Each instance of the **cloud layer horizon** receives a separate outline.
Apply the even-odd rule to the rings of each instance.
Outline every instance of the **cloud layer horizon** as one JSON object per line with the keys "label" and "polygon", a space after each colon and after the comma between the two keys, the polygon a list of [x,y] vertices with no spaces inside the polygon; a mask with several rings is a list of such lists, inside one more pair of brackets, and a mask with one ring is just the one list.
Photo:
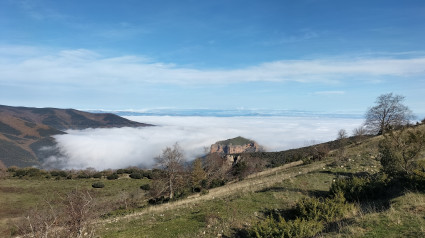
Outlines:
{"label": "cloud layer horizon", "polygon": [[136,166],[151,168],[155,165],[154,158],[160,155],[163,149],[177,142],[183,148],[186,159],[190,161],[205,154],[205,148],[209,148],[212,144],[218,141],[241,136],[254,140],[261,145],[268,151],[278,151],[295,148],[336,139],[338,129],[344,129],[349,132],[362,124],[363,119],[331,118],[281,117],[184,117],[158,116],[134,116],[126,118],[133,120],[158,125],[154,127],[134,128],[124,128],[69,130],[67,134],[55,136],[58,148],[64,156],[60,157],[51,157],[45,160],[44,167],[59,167],[63,169],[84,169],[90,167],[99,170],[124,168],[130,166]]}

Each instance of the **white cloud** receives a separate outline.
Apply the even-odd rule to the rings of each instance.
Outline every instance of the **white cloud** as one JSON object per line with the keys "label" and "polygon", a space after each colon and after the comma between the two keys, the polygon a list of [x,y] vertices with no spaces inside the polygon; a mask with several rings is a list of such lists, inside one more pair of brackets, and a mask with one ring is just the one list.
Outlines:
{"label": "white cloud", "polygon": [[[296,60],[284,60],[264,63],[250,67],[226,70],[200,69],[183,67],[173,64],[155,62],[143,57],[127,55],[118,57],[108,57],[92,51],[83,49],[61,51],[56,53],[52,53],[40,50],[31,49],[25,59],[21,54],[18,58],[10,57],[10,53],[0,53],[0,82],[22,84],[43,83],[72,84],[82,86],[92,86],[115,85],[127,83],[128,87],[132,87],[146,83],[199,84],[251,82],[262,81],[284,82],[291,81],[309,83],[309,82],[334,83],[347,78],[361,80],[384,76],[396,76],[400,77],[416,75],[425,75],[423,67],[425,63],[425,57],[420,57],[404,59],[385,58],[331,59]],[[26,48],[14,47],[20,51]]]}
{"label": "white cloud", "polygon": [[61,150],[68,158],[50,158],[50,162],[59,160],[65,168],[80,168],[93,167],[98,169],[121,168],[133,165],[143,165],[148,167],[154,164],[154,157],[158,156],[166,146],[172,146],[176,141],[184,148],[187,159],[191,160],[204,153],[204,148],[220,140],[241,136],[255,140],[269,151],[275,151],[304,146],[312,143],[310,141],[321,142],[335,139],[339,129],[350,131],[360,125],[364,120],[358,119],[324,118],[290,117],[178,117],[156,116],[127,117],[133,120],[159,125],[155,127],[139,128],[125,128],[76,130],[68,131],[68,134],[55,136]]}

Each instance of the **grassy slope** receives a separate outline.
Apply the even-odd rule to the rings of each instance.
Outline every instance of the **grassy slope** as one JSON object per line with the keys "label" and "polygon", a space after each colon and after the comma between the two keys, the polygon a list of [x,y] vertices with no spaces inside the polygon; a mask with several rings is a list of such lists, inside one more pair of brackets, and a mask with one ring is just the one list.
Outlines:
{"label": "grassy slope", "polygon": [[[295,167],[280,167],[271,169],[249,177],[244,180],[211,190],[208,194],[192,196],[186,199],[167,204],[146,207],[128,215],[111,218],[99,221],[99,236],[104,237],[216,237],[221,235],[233,237],[242,232],[244,228],[251,226],[269,214],[279,214],[291,209],[298,200],[303,197],[323,194],[327,191],[335,178],[361,172],[374,173],[380,170],[380,162],[376,159],[379,137],[374,137],[359,143],[352,143],[343,150],[333,151],[327,160],[306,165],[299,165]],[[340,224],[342,228],[337,231],[331,229],[321,235],[325,237],[398,237],[403,236],[420,237],[425,235],[425,195],[411,192],[403,196],[393,199],[389,209],[379,210],[372,207],[361,211]],[[89,187],[94,180],[68,180],[41,182],[26,180],[12,179],[0,182],[0,187],[2,194],[0,198],[0,210],[8,206],[18,214],[39,202],[43,196],[57,190],[62,191],[76,187]],[[140,180],[121,179],[116,181],[105,181],[106,187],[101,190],[103,200],[116,199],[120,191],[137,190],[141,184]],[[4,227],[5,217],[0,218],[0,228]],[[345,155],[345,159],[340,159],[340,155]],[[6,193],[2,193],[8,189],[12,191]]]}
{"label": "grassy slope", "polygon": [[[375,137],[360,143],[351,143],[345,150],[333,151],[329,159],[322,162],[286,169],[276,168],[240,182],[210,191],[205,199],[196,200],[192,198],[174,203],[158,206],[130,216],[107,221],[101,230],[101,237],[208,237],[227,236],[231,237],[239,235],[243,236],[243,229],[259,221],[269,214],[274,213],[280,213],[292,208],[298,199],[308,196],[313,196],[326,193],[335,178],[361,172],[374,173],[380,170],[380,165],[377,159],[377,144],[381,137]],[[381,211],[370,209],[366,212],[357,214],[340,225],[344,225],[340,231],[329,230],[321,235],[325,237],[364,237],[393,237],[408,236],[419,237],[424,235],[425,225],[424,219],[425,213],[425,194],[410,193],[404,196],[394,199],[393,204],[388,210]],[[339,159],[340,154],[344,154],[346,159]]]}
{"label": "grassy slope", "polygon": [[25,215],[24,214],[29,210],[36,207],[44,201],[67,193],[73,189],[88,189],[97,192],[96,197],[105,202],[108,201],[119,201],[124,192],[127,193],[145,193],[139,188],[140,185],[148,183],[147,179],[140,180],[128,179],[109,180],[103,179],[102,180],[106,187],[102,189],[95,189],[90,186],[96,181],[100,179],[82,179],[64,180],[42,179],[25,179],[11,178],[6,180],[0,180],[0,237],[5,237],[8,233],[8,223],[13,222],[14,218]]}

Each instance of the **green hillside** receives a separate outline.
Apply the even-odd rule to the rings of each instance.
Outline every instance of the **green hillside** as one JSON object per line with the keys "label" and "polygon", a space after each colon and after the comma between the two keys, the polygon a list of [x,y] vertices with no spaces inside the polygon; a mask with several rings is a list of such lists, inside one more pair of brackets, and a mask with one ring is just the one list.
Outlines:
{"label": "green hillside", "polygon": [[[11,226],[11,221],[18,221],[36,204],[41,207],[46,198],[54,199],[57,194],[64,194],[76,188],[90,191],[96,202],[95,217],[90,223],[99,237],[257,237],[277,237],[264,234],[276,234],[280,231],[289,231],[299,235],[294,237],[321,237],[421,237],[425,235],[425,194],[425,170],[420,165],[425,159],[423,147],[415,160],[419,167],[407,176],[383,174],[380,159],[386,136],[370,136],[366,137],[349,138],[284,152],[242,154],[246,162],[255,155],[271,161],[278,160],[281,166],[273,166],[243,177],[236,177],[222,186],[191,193],[171,201],[154,205],[150,201],[153,187],[162,173],[158,170],[150,171],[143,171],[132,168],[115,171],[118,179],[107,180],[114,171],[103,171],[97,177],[95,171],[67,171],[62,177],[58,177],[59,172],[54,173],[30,170],[10,172],[8,178],[0,181],[0,206],[3,210],[0,221],[1,234],[22,234]],[[408,128],[404,133],[424,134],[425,125]],[[322,155],[317,157],[310,151],[317,151],[324,146],[328,147]],[[91,188],[95,182],[103,182],[104,188]],[[304,156],[308,158],[296,159]]]}

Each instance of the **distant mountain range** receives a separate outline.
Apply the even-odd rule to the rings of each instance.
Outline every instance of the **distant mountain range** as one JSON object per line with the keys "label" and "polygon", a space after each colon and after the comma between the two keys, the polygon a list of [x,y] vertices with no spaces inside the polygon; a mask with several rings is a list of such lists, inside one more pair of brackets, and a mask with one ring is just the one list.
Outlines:
{"label": "distant mountain range", "polygon": [[97,113],[103,113],[107,112],[122,116],[199,116],[222,117],[270,117],[274,116],[291,117],[316,117],[339,118],[364,118],[364,113],[357,112],[347,113],[348,112],[334,113],[313,111],[293,110],[260,109],[180,109],[166,108],[164,109],[157,109],[135,110],[104,110],[100,109],[92,110],[88,110],[86,111]]}
{"label": "distant mountain range", "polygon": [[152,125],[132,121],[111,113],[93,113],[70,109],[45,108],[15,107],[0,105],[0,159],[8,166],[16,165],[20,167],[29,166],[36,166],[41,164],[42,160],[59,152],[50,150],[43,150],[43,147],[52,146],[56,144],[52,136],[60,134],[66,134],[65,130],[72,129],[103,128],[122,127],[143,127]]}

